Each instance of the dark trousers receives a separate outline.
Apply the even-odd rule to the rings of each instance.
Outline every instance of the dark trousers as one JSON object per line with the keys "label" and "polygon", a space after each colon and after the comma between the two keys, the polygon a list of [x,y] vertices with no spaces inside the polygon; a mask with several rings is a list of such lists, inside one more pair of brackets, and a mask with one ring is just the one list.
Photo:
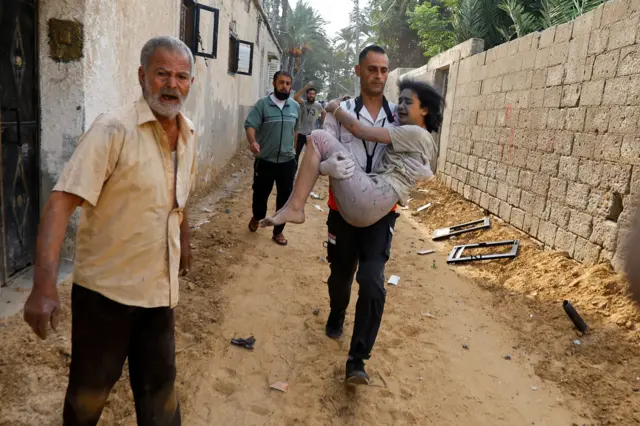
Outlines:
{"label": "dark trousers", "polygon": [[[267,213],[267,203],[275,182],[277,191],[276,206],[277,210],[283,207],[292,193],[297,166],[295,159],[285,163],[273,163],[258,159],[254,162],[253,201],[252,207],[254,220],[260,220],[265,218]],[[284,229],[284,225],[274,227],[273,235],[278,235],[282,233]]]}
{"label": "dark trousers", "polygon": [[299,158],[303,149],[306,144],[307,140],[307,135],[300,133],[299,132],[297,136],[296,153],[295,160],[298,165],[299,163]]}
{"label": "dark trousers", "polygon": [[111,389],[121,376],[124,361],[128,358],[131,386],[134,397],[138,426],[181,426],[180,408],[174,386],[176,374],[174,328],[174,310],[169,308],[144,308],[122,305],[74,283],[72,290],[72,359],[70,368],[69,383],[65,399],[63,417],[65,426],[97,425]]}
{"label": "dark trousers", "polygon": [[389,259],[393,231],[398,214],[394,212],[390,213],[375,224],[365,228],[357,228],[347,223],[338,211],[330,210],[327,223],[329,235],[328,242],[328,259],[331,271],[328,283],[331,312],[343,312],[348,308],[354,275],[359,285],[358,300],[356,306],[353,335],[348,356],[359,359],[369,359],[381,323],[386,296],[384,271],[386,263]]}

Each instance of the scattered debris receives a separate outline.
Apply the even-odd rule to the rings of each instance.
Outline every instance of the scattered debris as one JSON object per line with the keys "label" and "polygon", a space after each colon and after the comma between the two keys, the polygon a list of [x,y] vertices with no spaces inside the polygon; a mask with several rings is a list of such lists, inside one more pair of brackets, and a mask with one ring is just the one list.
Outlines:
{"label": "scattered debris", "polygon": [[431,267],[433,268],[431,269],[437,269],[437,267],[435,259],[434,259]]}
{"label": "scattered debris", "polygon": [[467,350],[469,350],[469,345],[465,343],[465,344],[462,345],[463,348]]}
{"label": "scattered debris", "polygon": [[[490,242],[484,242],[457,246],[453,247],[447,259],[447,263],[454,263],[471,261],[496,259],[507,258],[513,258],[517,256],[519,249],[519,240],[506,240],[508,241]],[[510,244],[512,247],[511,251],[504,253],[494,253],[490,254],[470,255],[462,258],[463,251],[469,249],[505,246]]]}
{"label": "scattered debris", "polygon": [[538,389],[537,386],[531,386],[531,389],[535,391]]}
{"label": "scattered debris", "polygon": [[423,311],[422,316],[434,319],[436,319],[436,316],[432,314],[427,312],[424,312]]}
{"label": "scattered debris", "polygon": [[293,368],[291,363],[282,355],[280,355],[280,358],[284,360],[288,365],[291,368]]}
{"label": "scattered debris", "polygon": [[489,217],[485,217],[482,219],[478,220],[456,225],[446,228],[441,228],[434,231],[432,239],[435,241],[445,239],[458,235],[469,232],[491,228],[491,223]]}
{"label": "scattered debris", "polygon": [[506,360],[510,360],[513,358],[509,355],[505,355],[504,358]]}
{"label": "scattered debris", "polygon": [[226,208],[225,211],[226,214],[230,214],[231,213],[231,209],[230,208]]}
{"label": "scattered debris", "polygon": [[388,387],[388,385],[385,379],[381,373],[379,371],[378,374],[385,386],[386,387]]}
{"label": "scattered debris", "polygon": [[632,388],[633,392],[640,392],[640,388],[633,388],[633,390]]}
{"label": "scattered debris", "polygon": [[416,253],[419,255],[425,255],[435,253],[435,250],[421,250]]}
{"label": "scattered debris", "polygon": [[238,346],[243,347],[249,350],[254,350],[254,345],[256,341],[256,339],[252,336],[249,337],[245,339],[239,338],[235,338],[231,340],[231,344]]}
{"label": "scattered debris", "polygon": [[323,208],[320,206],[316,204],[313,205],[314,207],[315,208],[321,212],[324,212]]}
{"label": "scattered debris", "polygon": [[418,208],[415,213],[419,213],[429,208],[432,204],[433,203],[428,203]]}
{"label": "scattered debris", "polygon": [[317,194],[318,193],[313,192],[310,193],[311,198],[318,200],[322,198]]}
{"label": "scattered debris", "polygon": [[205,207],[201,209],[203,210],[202,211],[206,213],[212,213],[214,212],[210,209]]}
{"label": "scattered debris", "polygon": [[312,312],[314,316],[318,316],[320,312],[320,309],[317,309],[317,308],[312,311]]}
{"label": "scattered debris", "polygon": [[584,321],[573,306],[568,300],[563,300],[563,308],[564,310],[571,320],[576,328],[581,332],[584,333],[587,331],[588,327]]}
{"label": "scattered debris", "polygon": [[391,276],[388,281],[388,284],[395,285],[393,286],[398,286],[399,280],[400,282],[400,277],[395,275],[391,275]]}
{"label": "scattered debris", "polygon": [[575,339],[574,341],[573,339],[573,344],[578,346],[581,345],[581,341],[579,339]]}
{"label": "scattered debris", "polygon": [[289,387],[288,383],[279,381],[270,385],[270,388],[285,393],[287,392]]}

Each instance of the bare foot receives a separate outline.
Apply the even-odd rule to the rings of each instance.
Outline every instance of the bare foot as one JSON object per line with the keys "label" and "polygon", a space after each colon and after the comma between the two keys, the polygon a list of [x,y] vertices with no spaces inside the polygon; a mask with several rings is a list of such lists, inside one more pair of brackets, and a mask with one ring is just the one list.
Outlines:
{"label": "bare foot", "polygon": [[291,223],[300,224],[305,222],[305,217],[304,210],[300,211],[296,211],[286,206],[279,211],[272,217],[268,217],[260,221],[260,226],[264,228],[264,227],[268,227],[281,225],[287,223]]}

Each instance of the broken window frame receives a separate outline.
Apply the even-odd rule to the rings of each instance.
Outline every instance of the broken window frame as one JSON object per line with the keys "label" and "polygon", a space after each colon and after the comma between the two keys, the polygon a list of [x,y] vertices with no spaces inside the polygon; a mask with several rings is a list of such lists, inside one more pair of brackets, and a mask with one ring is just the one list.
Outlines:
{"label": "broken window frame", "polygon": [[[435,241],[447,239],[464,233],[487,229],[491,227],[491,222],[489,217],[485,217],[479,220],[471,221],[466,223],[460,224],[445,228],[440,228],[435,230],[432,237],[432,240]],[[469,228],[465,228],[465,227],[477,224],[479,225],[474,227]]]}
{"label": "broken window frame", "polygon": [[[457,263],[484,260],[488,260],[510,258],[515,258],[519,251],[519,240],[504,240],[506,241],[489,242],[485,242],[462,245],[454,246],[447,258],[447,263]],[[462,255],[466,249],[506,246],[507,245],[512,245],[511,251],[506,253],[495,253],[475,255],[470,255],[462,258]]]}
{"label": "broken window frame", "polygon": [[[229,50],[228,73],[231,74],[248,75],[248,76],[252,75],[253,67],[253,63],[254,43],[244,40],[239,39],[233,31],[230,31],[229,42]],[[247,71],[239,71],[240,55],[240,49],[241,45],[248,45],[249,49],[249,63]]]}

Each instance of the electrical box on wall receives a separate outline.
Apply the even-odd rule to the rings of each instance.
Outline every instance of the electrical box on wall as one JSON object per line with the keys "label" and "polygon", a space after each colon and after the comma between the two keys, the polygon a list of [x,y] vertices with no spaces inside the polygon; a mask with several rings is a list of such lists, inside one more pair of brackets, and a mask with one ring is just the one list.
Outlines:
{"label": "electrical box on wall", "polygon": [[48,20],[48,38],[50,50],[50,58],[57,62],[71,62],[80,60],[83,56],[83,24],[75,21],[54,19]]}

